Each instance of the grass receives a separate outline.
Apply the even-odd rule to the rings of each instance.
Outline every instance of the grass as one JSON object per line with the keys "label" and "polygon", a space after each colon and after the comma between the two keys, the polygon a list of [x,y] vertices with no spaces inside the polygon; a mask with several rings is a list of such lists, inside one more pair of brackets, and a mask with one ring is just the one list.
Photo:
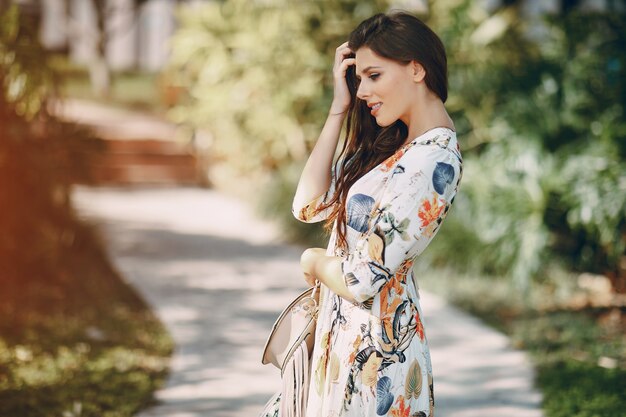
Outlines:
{"label": "grass", "polygon": [[466,275],[444,270],[430,271],[417,268],[417,272],[421,287],[438,294],[457,306],[479,317],[487,323],[509,336],[514,346],[528,352],[536,368],[537,374],[535,385],[544,393],[543,409],[546,417],[614,417],[623,414],[626,403],[626,309],[617,305],[595,305],[594,297],[600,296],[576,285],[576,275],[555,270],[545,282],[533,284],[529,296],[529,303],[525,306],[515,289],[506,280]]}
{"label": "grass", "polygon": [[54,270],[41,270],[33,264],[28,277],[4,285],[0,298],[0,303],[3,319],[0,323],[0,416],[109,416],[132,416],[139,410],[153,403],[152,392],[163,383],[173,345],[169,335],[144,302],[121,278],[111,266],[94,233],[86,226],[77,224],[72,233],[72,243],[65,246],[59,255]]}

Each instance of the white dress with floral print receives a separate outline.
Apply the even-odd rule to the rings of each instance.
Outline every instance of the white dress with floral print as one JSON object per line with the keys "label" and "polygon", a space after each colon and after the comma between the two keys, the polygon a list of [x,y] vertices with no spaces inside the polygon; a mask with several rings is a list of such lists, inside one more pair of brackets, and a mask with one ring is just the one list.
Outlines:
{"label": "white dress with floral print", "polygon": [[[462,159],[455,132],[447,128],[439,127],[428,131],[413,140],[359,179],[348,191],[346,208],[348,252],[336,248],[336,225],[331,235],[326,254],[343,257],[341,265],[345,282],[356,302],[349,302],[322,285],[315,344],[312,356],[311,378],[306,417],[371,416],[434,417],[433,375],[427,339],[421,319],[422,315],[417,285],[413,278],[412,265],[415,258],[426,248],[437,232],[456,195],[462,175]],[[312,223],[326,219],[332,207],[313,215],[313,210],[333,194],[336,175],[333,171],[331,184],[326,193],[309,202],[294,202],[293,213],[300,221]],[[264,417],[279,417],[280,394],[276,393],[267,403],[260,415]]]}

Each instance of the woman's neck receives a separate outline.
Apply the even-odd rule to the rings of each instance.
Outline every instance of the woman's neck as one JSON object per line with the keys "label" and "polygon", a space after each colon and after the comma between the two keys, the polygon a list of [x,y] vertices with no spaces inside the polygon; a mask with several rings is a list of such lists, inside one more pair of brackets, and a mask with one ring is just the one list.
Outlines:
{"label": "woman's neck", "polygon": [[412,114],[406,122],[408,129],[408,136],[405,143],[408,143],[417,137],[430,130],[436,127],[446,127],[456,131],[453,121],[449,116],[442,101],[438,97],[431,93],[424,96],[422,100],[418,100],[413,108]]}

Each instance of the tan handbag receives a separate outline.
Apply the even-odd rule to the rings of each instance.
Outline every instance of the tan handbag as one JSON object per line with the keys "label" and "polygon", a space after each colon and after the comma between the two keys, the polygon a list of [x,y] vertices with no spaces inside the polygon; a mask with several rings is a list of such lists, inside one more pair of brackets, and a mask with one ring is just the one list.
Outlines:
{"label": "tan handbag", "polygon": [[280,408],[280,417],[300,417],[304,415],[308,396],[308,389],[310,382],[311,355],[315,340],[315,332],[318,309],[320,283],[316,281],[316,285],[308,289],[299,295],[283,310],[274,324],[265,345],[262,358],[262,363],[267,364],[271,363],[281,371],[282,385]]}

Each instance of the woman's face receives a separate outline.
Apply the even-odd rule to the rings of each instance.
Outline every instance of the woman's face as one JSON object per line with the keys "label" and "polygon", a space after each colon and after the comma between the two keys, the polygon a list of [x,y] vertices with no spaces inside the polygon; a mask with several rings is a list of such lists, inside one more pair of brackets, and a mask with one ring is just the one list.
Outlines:
{"label": "woman's face", "polygon": [[371,113],[376,119],[377,124],[382,127],[388,126],[394,123],[399,119],[408,124],[410,108],[415,96],[415,85],[412,65],[402,65],[392,60],[379,56],[368,47],[364,46],[358,49],[355,54],[356,62],[356,74],[360,82],[357,92],[357,97],[367,103]]}

